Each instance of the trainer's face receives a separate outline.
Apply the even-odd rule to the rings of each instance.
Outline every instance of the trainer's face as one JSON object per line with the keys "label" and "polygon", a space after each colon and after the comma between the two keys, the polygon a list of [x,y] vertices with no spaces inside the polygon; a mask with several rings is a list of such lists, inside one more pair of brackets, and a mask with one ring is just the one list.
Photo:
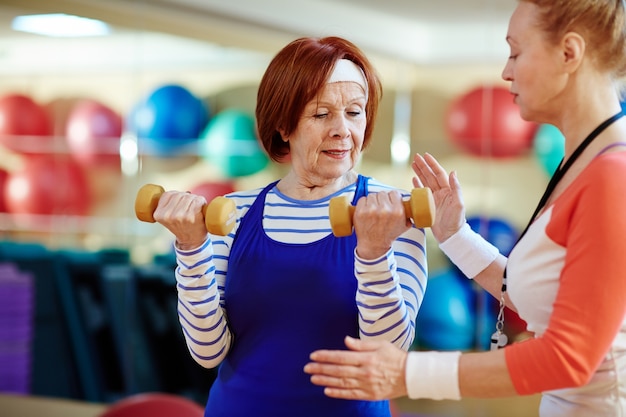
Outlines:
{"label": "trainer's face", "polygon": [[539,7],[529,2],[522,1],[518,5],[510,20],[506,39],[510,47],[510,55],[503,70],[502,77],[505,81],[511,82],[510,90],[514,100],[519,105],[521,117],[527,120],[542,122],[551,119],[554,113],[564,106],[564,91],[567,86],[568,75],[562,66],[563,51],[556,45],[547,40],[547,35],[538,27]]}
{"label": "trainer's face", "polygon": [[310,179],[331,180],[341,177],[354,168],[361,154],[366,123],[366,115],[365,111],[366,99],[365,93],[359,84],[352,82],[335,82],[326,85],[319,96],[308,103],[305,107],[297,127],[293,133],[284,139],[289,142],[292,167],[298,176]]}

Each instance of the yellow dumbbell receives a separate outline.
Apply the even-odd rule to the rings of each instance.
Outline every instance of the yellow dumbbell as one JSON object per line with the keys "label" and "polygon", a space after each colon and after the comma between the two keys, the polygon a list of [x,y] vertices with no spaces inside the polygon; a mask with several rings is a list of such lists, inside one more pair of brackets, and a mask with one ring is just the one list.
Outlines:
{"label": "yellow dumbbell", "polygon": [[[433,197],[430,188],[416,188],[412,190],[410,198],[403,201],[406,215],[408,219],[412,219],[415,226],[420,228],[433,226],[435,214],[435,206]],[[353,217],[355,206],[351,205],[345,196],[331,198],[329,206],[329,216],[332,230],[334,235],[338,237],[348,236],[352,234],[353,224]]]}
{"label": "yellow dumbbell", "polygon": [[[210,203],[203,206],[202,211],[205,221],[205,225],[208,232],[215,235],[226,236],[233,228],[236,221],[236,203],[231,199],[221,196],[213,199]],[[159,200],[161,196],[165,191],[162,186],[153,184],[146,184],[140,188],[137,194],[135,202],[135,214],[140,221],[155,223],[153,215],[158,205]]]}

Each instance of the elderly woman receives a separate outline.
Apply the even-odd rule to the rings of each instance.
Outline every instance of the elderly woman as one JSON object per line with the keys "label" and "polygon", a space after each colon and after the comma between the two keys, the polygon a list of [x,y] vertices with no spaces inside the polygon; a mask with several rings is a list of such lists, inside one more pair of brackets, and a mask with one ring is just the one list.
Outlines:
{"label": "elderly woman", "polygon": [[[382,88],[372,65],[356,46],[342,38],[301,38],[287,45],[272,60],[259,86],[256,114],[259,138],[270,158],[291,167],[283,178],[262,188],[228,194],[236,203],[236,228],[226,237],[207,234],[201,212],[204,198],[181,192],[165,192],[153,217],[174,234],[178,267],[176,271],[180,321],[191,356],[206,368],[219,367],[218,377],[209,391],[206,416],[370,417],[391,415],[388,401],[335,400],[324,395],[323,389],[312,384],[302,370],[311,351],[324,347],[341,348],[345,336],[388,342],[405,352],[411,346],[415,333],[414,322],[426,288],[425,232],[407,219],[402,200],[406,193],[355,172],[355,167],[371,138]],[[335,196],[345,196],[356,206],[353,217],[354,233],[346,237],[334,237],[329,219],[329,201]]]}

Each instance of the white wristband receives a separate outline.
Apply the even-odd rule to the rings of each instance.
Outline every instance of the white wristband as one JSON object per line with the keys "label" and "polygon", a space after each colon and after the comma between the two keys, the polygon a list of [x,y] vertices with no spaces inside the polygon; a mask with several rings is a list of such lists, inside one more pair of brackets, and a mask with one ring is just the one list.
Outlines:
{"label": "white wristband", "polygon": [[407,358],[405,373],[405,380],[407,389],[408,397],[412,399],[457,400],[461,399],[458,377],[458,365],[461,352],[457,351],[451,352],[442,352],[431,351],[427,352],[409,352]]}
{"label": "white wristband", "polygon": [[473,278],[490,265],[498,256],[499,250],[470,228],[469,224],[465,223],[458,231],[446,240],[438,245],[439,247],[450,260],[469,278]]}

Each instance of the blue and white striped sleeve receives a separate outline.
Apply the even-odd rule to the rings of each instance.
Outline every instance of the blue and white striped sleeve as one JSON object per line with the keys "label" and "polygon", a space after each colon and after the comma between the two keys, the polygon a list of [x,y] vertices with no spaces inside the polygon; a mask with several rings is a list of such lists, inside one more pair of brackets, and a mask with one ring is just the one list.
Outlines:
{"label": "blue and white striped sleeve", "polygon": [[213,252],[213,244],[211,239],[207,239],[201,247],[191,251],[183,251],[176,248],[177,267],[175,273],[177,282],[178,302],[178,313],[179,319],[189,352],[194,360],[205,368],[214,368],[221,362],[228,352],[232,338],[227,323],[221,300],[223,292],[219,290],[219,284],[216,278],[215,256]]}
{"label": "blue and white striped sleeve", "polygon": [[412,344],[415,336],[415,326],[416,316],[423,299],[427,283],[427,262],[424,230],[412,227],[395,241],[388,253],[379,259],[371,260],[360,259],[355,253],[355,274],[358,284],[356,299],[359,315],[360,338],[364,339],[383,340],[389,341],[401,349],[408,350]]}
{"label": "blue and white striped sleeve", "polygon": [[189,352],[194,360],[205,368],[213,368],[220,364],[229,351],[232,341],[232,335],[228,326],[227,317],[226,301],[224,296],[226,276],[231,246],[241,219],[257,196],[261,189],[257,189],[238,193],[229,194],[228,197],[235,199],[237,206],[237,216],[236,225],[228,236],[210,236],[202,246],[194,250],[185,251],[175,248],[177,263],[175,274],[177,283],[179,319]]}

